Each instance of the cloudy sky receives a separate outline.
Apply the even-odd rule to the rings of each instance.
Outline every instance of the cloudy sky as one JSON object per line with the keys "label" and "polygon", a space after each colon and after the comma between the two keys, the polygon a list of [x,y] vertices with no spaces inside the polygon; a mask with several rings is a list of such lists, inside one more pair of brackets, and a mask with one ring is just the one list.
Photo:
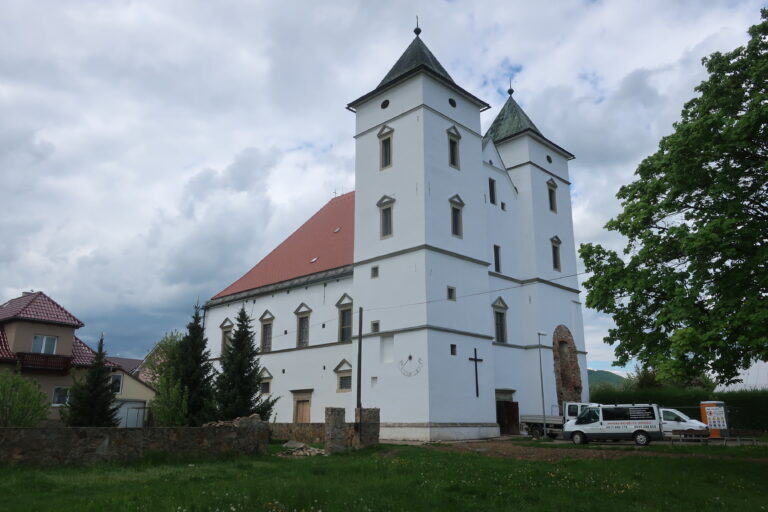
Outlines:
{"label": "cloudy sky", "polygon": [[[0,1],[0,303],[27,290],[43,290],[86,323],[79,335],[92,344],[104,330],[111,355],[141,358],[166,331],[184,326],[198,297],[202,303],[241,275],[336,193],[354,189],[353,115],[344,106],[375,87],[413,38],[414,18],[419,14],[425,42],[459,84],[494,106],[482,116],[486,129],[505,100],[509,76],[514,75],[515,96],[544,134],[578,156],[571,164],[576,239],[620,247],[621,240],[601,228],[620,208],[614,196],[620,185],[629,182],[640,159],[653,152],[705,75],[700,58],[746,43],[748,26],[758,22],[762,1],[610,1],[388,2],[129,1]],[[585,326],[590,368],[610,368],[612,349],[601,342],[611,319],[585,309]]]}

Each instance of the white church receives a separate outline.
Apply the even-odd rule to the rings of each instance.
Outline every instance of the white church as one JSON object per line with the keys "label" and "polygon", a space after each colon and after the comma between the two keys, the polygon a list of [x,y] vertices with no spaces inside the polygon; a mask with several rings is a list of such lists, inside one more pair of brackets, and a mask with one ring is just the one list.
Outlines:
{"label": "white church", "polygon": [[[587,369],[570,200],[568,164],[573,155],[546,137],[513,99],[513,91],[486,133],[481,132],[481,113],[491,106],[457,84],[420,38],[417,27],[416,37],[377,87],[347,105],[356,118],[355,191],[332,199],[261,261],[205,304],[205,329],[212,358],[218,358],[233,329],[237,313],[242,306],[252,315],[265,380],[261,391],[277,397],[274,422],[323,422],[325,407],[345,407],[348,421],[353,421],[359,382],[362,406],[380,408],[382,439],[437,440],[493,437],[518,431],[519,414],[558,414],[561,401],[588,399]],[[358,362],[359,308],[362,312],[361,366]]]}

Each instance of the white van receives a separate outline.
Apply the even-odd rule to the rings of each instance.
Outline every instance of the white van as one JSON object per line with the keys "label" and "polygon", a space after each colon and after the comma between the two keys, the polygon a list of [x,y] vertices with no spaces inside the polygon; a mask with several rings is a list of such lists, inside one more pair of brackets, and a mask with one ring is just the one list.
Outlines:
{"label": "white van", "polygon": [[704,423],[698,420],[692,419],[683,413],[675,409],[665,408],[661,408],[662,422],[664,437],[670,438],[674,436],[673,431],[686,431],[690,433],[708,431],[708,426]]}
{"label": "white van", "polygon": [[583,444],[593,440],[634,440],[637,445],[643,446],[649,444],[653,440],[659,440],[663,439],[661,416],[658,406],[654,404],[618,404],[616,405],[599,405],[587,408],[574,420],[568,421],[564,428],[564,437],[571,440],[576,444]]}

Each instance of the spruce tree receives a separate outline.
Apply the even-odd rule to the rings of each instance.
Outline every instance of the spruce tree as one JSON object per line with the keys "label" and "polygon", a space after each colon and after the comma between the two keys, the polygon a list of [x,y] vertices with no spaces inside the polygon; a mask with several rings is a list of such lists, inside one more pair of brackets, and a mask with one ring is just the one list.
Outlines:
{"label": "spruce tree", "polygon": [[196,304],[192,320],[187,326],[187,332],[183,337],[178,346],[178,350],[173,355],[174,363],[167,366],[173,380],[178,382],[187,395],[187,425],[192,426],[199,426],[206,422],[214,419],[215,413],[215,408],[213,382],[213,366],[210,360],[210,354],[206,347],[207,340],[204,336],[204,331],[199,307]]}
{"label": "spruce tree", "polygon": [[110,378],[111,370],[106,364],[106,354],[104,350],[104,340],[102,335],[92,364],[88,369],[84,379],[76,379],[69,391],[68,406],[62,412],[62,419],[70,426],[95,427],[114,427],[118,426],[117,411],[118,407],[115,403],[115,397]]}
{"label": "spruce tree", "polygon": [[259,393],[262,379],[260,373],[261,369],[257,355],[258,351],[255,345],[253,332],[250,324],[251,320],[242,306],[236,321],[236,327],[231,340],[224,348],[221,360],[221,373],[217,380],[217,394],[220,419],[229,420],[258,412],[266,421],[271,413],[272,406],[277,399],[264,399]]}

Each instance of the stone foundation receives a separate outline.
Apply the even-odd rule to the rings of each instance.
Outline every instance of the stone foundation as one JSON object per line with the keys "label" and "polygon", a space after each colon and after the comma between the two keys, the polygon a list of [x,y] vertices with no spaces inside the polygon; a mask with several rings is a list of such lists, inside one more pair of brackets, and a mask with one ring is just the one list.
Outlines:
{"label": "stone foundation", "polygon": [[140,458],[148,453],[159,452],[181,455],[206,455],[213,456],[231,453],[250,455],[266,454],[269,443],[269,430],[265,422],[253,421],[237,426],[198,428],[193,427],[111,428],[92,427],[32,428],[0,428],[0,464],[61,465],[87,463],[102,461],[125,461]]}
{"label": "stone foundation", "polygon": [[320,443],[324,442],[325,436],[325,423],[269,423],[269,427],[272,439],[293,440],[305,443]]}

